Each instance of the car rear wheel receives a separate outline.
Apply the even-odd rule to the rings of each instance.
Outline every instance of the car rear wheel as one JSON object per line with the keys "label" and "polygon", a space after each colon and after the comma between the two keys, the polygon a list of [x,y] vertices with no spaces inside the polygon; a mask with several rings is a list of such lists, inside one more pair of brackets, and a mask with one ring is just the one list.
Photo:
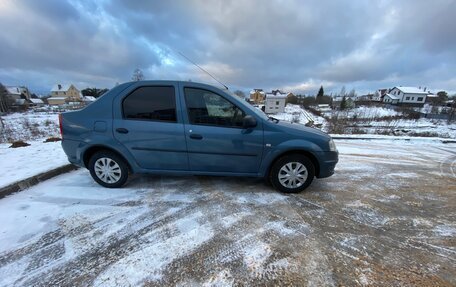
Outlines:
{"label": "car rear wheel", "polygon": [[293,154],[291,155],[287,155],[277,160],[272,166],[270,174],[270,180],[274,187],[282,192],[289,193],[295,193],[300,192],[307,188],[311,183],[315,175],[315,168],[313,164],[305,155]]}
{"label": "car rear wheel", "polygon": [[128,167],[124,160],[120,157],[114,153],[109,151],[101,151],[97,152],[90,158],[88,167],[91,175],[94,180],[99,184],[105,187],[112,188],[116,188],[120,187],[125,184],[128,178]]}

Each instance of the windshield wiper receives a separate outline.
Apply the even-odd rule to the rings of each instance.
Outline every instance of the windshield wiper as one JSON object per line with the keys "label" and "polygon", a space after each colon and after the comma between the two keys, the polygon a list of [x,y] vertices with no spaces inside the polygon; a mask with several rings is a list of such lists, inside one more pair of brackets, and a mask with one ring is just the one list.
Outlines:
{"label": "windshield wiper", "polygon": [[268,120],[275,121],[277,124],[280,120],[271,116],[270,117],[269,115]]}

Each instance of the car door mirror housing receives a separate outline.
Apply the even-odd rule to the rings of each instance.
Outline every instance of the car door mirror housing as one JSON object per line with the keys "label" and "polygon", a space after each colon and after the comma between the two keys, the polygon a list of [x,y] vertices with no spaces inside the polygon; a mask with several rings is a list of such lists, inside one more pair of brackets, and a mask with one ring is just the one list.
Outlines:
{"label": "car door mirror housing", "polygon": [[243,119],[243,127],[244,129],[253,128],[257,126],[257,121],[254,117],[250,115],[246,115]]}

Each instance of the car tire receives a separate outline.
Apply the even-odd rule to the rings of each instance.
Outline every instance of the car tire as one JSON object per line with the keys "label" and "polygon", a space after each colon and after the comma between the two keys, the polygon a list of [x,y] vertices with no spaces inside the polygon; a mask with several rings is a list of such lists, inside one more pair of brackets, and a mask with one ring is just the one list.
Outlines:
{"label": "car tire", "polygon": [[110,188],[118,188],[124,185],[128,178],[128,167],[125,161],[121,157],[114,153],[109,151],[100,151],[91,156],[89,161],[88,168],[93,179],[99,184],[105,187]]}
{"label": "car tire", "polygon": [[312,182],[315,175],[315,169],[314,165],[310,159],[303,155],[297,154],[290,154],[282,157],[275,161],[271,169],[269,178],[273,186],[280,191],[286,193],[297,193],[302,191],[308,187]]}

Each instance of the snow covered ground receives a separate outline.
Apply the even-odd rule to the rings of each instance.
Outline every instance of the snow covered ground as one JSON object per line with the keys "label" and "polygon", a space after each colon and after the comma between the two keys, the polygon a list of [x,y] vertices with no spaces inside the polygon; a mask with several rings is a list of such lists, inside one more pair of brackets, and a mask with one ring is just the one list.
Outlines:
{"label": "snow covered ground", "polygon": [[61,146],[61,142],[53,142],[45,143],[42,141],[30,141],[31,146],[16,148],[9,148],[10,144],[0,144],[0,187],[3,187],[13,183],[55,168],[65,165],[69,163],[65,154]]}
{"label": "snow covered ground", "polygon": [[321,129],[324,130],[326,124],[326,120],[322,117],[316,116],[302,108],[299,105],[287,104],[283,113],[274,114],[270,115],[280,120],[288,121],[298,123],[305,125],[309,125],[311,121],[314,124],[311,126],[317,126]]}
{"label": "snow covered ground", "polygon": [[275,118],[282,120],[304,124],[307,124],[308,122],[313,120],[313,117],[308,112],[303,109],[298,105],[287,104],[285,107],[285,111],[282,113],[273,114],[272,116]]}
{"label": "snow covered ground", "polygon": [[339,140],[343,139],[366,140],[370,141],[371,140],[389,142],[395,141],[399,141],[408,142],[413,144],[418,145],[422,143],[456,143],[456,139],[452,139],[436,137],[429,137],[407,136],[391,136],[387,135],[369,134],[329,134],[333,139],[337,139]]}
{"label": "snow covered ground", "polygon": [[251,285],[339,286],[374,285],[385,286],[422,285],[454,286],[456,282],[454,267],[456,260],[456,226],[454,221],[456,206],[455,145],[435,142],[375,141],[352,141],[336,140],[341,159],[334,176],[315,181],[306,192],[294,195],[280,194],[259,179],[211,177],[134,176],[123,189],[105,189],[94,183],[87,171],[82,169],[51,179],[25,191],[0,199],[0,286],[72,286],[76,285],[89,286],[238,286]]}
{"label": "snow covered ground", "polygon": [[59,128],[58,113],[54,112],[34,112],[33,110],[23,113],[15,113],[4,116],[2,116],[3,124],[4,126],[2,130],[0,127],[0,143],[5,142],[10,142],[20,140],[24,141],[41,139],[47,137],[51,137],[60,136]]}
{"label": "snow covered ground", "polygon": [[[437,120],[423,119],[413,120],[401,118],[388,120],[381,119],[385,117],[397,117],[402,115],[400,112],[382,107],[359,107],[346,111],[338,112],[337,115],[340,119],[351,119],[356,116],[357,121],[346,123],[352,126],[347,128],[345,133],[352,133],[353,127],[359,132],[370,134],[383,134],[411,136],[432,136],[456,139],[456,123],[449,124],[444,120]],[[4,129],[0,132],[0,143],[21,140],[27,141],[32,140],[39,140],[46,137],[50,137],[59,136],[58,117],[58,113],[50,110],[39,112],[29,111],[25,113],[15,113],[1,117],[3,118]],[[272,116],[279,119],[313,126],[326,132],[329,131],[328,121],[324,118],[313,114],[309,112],[297,105],[288,104],[285,108],[285,112],[273,115]],[[324,114],[329,117],[335,112],[328,112]]]}
{"label": "snow covered ground", "polygon": [[400,119],[388,121],[371,121],[357,122],[356,126],[363,129],[368,134],[375,134],[379,132],[390,131],[397,135],[405,135],[410,134],[411,136],[416,135],[423,135],[427,134],[431,136],[436,136],[446,138],[456,139],[456,123],[449,124],[444,120],[431,120],[422,118],[415,120]]}
{"label": "snow covered ground", "polygon": [[[359,119],[375,119],[383,117],[400,116],[403,114],[393,109],[388,109],[384,107],[369,106],[361,106],[353,109],[349,109],[342,111],[337,111],[338,117],[345,118],[351,118],[355,117]],[[334,111],[330,111],[325,113],[325,115],[331,117],[334,113]]]}
{"label": "snow covered ground", "polygon": [[[323,113],[327,117],[337,116],[337,121],[346,120],[344,124],[345,134],[351,134],[354,129],[358,133],[373,135],[377,134],[384,135],[409,136],[409,137],[418,136],[438,137],[445,138],[456,139],[456,123],[448,124],[446,120],[437,120],[421,118],[417,120],[401,118],[385,120],[384,117],[397,117],[403,115],[400,112],[382,107],[359,107],[354,109],[343,111],[333,111]],[[309,120],[315,124],[311,125],[326,132],[330,132],[328,121],[324,118],[313,114],[309,112],[297,105],[287,105],[284,113],[280,113],[272,116],[282,120],[290,121],[309,125]],[[349,121],[355,117],[357,121]]]}

